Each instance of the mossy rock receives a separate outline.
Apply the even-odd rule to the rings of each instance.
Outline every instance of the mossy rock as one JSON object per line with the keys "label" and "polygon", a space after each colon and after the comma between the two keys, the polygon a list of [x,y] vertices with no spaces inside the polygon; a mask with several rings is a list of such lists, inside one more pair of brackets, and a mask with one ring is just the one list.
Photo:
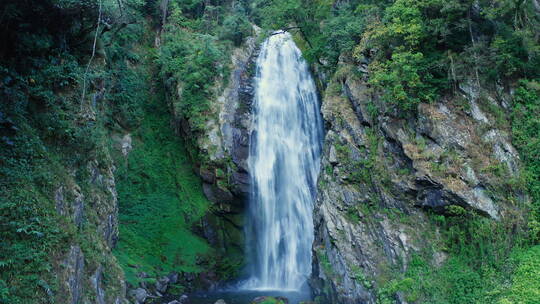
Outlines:
{"label": "mossy rock", "polygon": [[289,302],[287,298],[281,297],[262,296],[254,299],[253,300],[251,303],[252,304],[288,304]]}

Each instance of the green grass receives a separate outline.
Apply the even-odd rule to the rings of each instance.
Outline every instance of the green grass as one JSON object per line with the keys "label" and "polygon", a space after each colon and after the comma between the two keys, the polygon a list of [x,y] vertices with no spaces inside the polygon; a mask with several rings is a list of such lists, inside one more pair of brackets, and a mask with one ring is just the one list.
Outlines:
{"label": "green grass", "polygon": [[[129,155],[127,161],[122,161],[116,174],[119,199],[120,239],[116,253],[129,281],[134,282],[136,272],[165,273],[172,271],[199,272],[203,270],[197,263],[197,257],[210,254],[212,250],[204,240],[192,233],[191,229],[209,209],[209,203],[203,194],[200,180],[195,174],[183,143],[179,137],[173,133],[169,123],[171,116],[166,110],[166,104],[153,99],[154,105],[148,109],[141,126],[134,135],[133,150]],[[129,267],[136,264],[138,268]]]}

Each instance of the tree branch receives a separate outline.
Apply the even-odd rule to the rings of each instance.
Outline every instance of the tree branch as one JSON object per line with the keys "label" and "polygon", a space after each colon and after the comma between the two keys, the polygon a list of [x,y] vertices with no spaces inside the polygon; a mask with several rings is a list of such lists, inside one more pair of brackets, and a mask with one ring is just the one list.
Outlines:
{"label": "tree branch", "polygon": [[102,0],[99,0],[99,10],[97,23],[95,33],[93,44],[92,54],[90,59],[87,65],[85,72],[83,76],[83,88],[81,102],[81,112],[83,107],[86,91],[86,78],[92,61],[95,56],[95,55],[97,40],[99,32],[99,27],[101,22],[102,10]]}

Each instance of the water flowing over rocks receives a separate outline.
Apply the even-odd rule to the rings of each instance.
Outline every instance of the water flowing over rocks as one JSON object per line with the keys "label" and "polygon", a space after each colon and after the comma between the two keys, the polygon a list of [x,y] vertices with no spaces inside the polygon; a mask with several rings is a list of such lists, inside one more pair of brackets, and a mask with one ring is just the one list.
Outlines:
{"label": "water flowing over rocks", "polygon": [[312,210],[315,194],[314,189],[319,169],[319,160],[322,136],[322,120],[319,113],[319,106],[315,85],[307,66],[289,33],[276,32],[264,42],[257,63],[257,69],[255,81],[255,97],[253,111],[254,128],[252,133],[249,160],[249,167],[253,182],[247,217],[246,244],[249,255],[248,266],[250,277],[241,287],[247,289],[301,290],[311,271],[311,248],[313,232]]}

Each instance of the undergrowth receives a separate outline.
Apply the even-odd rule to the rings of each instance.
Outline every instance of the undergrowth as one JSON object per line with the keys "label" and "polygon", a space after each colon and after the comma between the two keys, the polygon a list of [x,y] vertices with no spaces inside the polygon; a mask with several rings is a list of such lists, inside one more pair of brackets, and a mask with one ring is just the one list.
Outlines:
{"label": "undergrowth", "polygon": [[173,132],[170,126],[171,116],[168,112],[162,95],[152,98],[141,124],[134,134],[134,149],[125,161],[118,159],[117,184],[119,199],[120,239],[116,253],[130,283],[135,283],[137,273],[142,271],[153,274],[166,274],[172,271],[199,272],[203,270],[199,258],[211,253],[211,249],[206,242],[191,231],[192,226],[197,224],[203,215],[208,211],[209,203],[203,195],[200,179],[195,175],[183,143]]}

